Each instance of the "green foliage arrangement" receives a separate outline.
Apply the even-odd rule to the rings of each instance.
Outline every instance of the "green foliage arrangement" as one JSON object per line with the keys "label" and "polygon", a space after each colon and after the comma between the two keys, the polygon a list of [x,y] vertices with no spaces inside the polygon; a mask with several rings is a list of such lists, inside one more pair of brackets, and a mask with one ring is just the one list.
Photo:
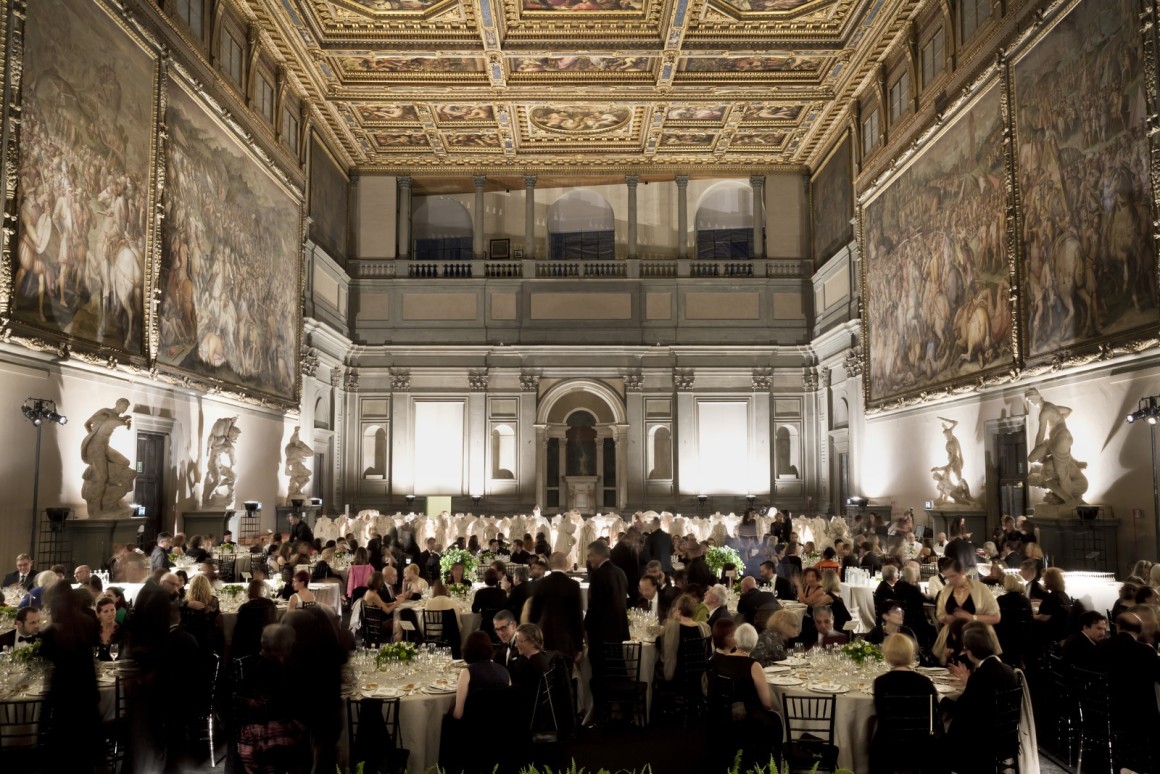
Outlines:
{"label": "green foliage arrangement", "polygon": [[413,660],[417,653],[417,648],[413,643],[407,642],[396,642],[388,644],[382,646],[375,657],[376,668],[381,669],[385,663],[400,662],[409,662]]}
{"label": "green foliage arrangement", "polygon": [[442,574],[446,577],[450,572],[452,566],[458,563],[463,565],[466,579],[474,578],[476,569],[478,565],[477,559],[465,550],[453,547],[444,552],[440,560],[440,567]]}
{"label": "green foliage arrangement", "polygon": [[851,660],[860,665],[864,664],[867,661],[879,662],[883,661],[883,655],[879,647],[860,639],[856,639],[840,647],[840,652]]}
{"label": "green foliage arrangement", "polygon": [[720,577],[724,565],[731,563],[737,568],[739,575],[744,572],[744,563],[738,551],[731,547],[725,546],[714,546],[709,548],[706,554],[706,563],[709,567],[716,577]]}

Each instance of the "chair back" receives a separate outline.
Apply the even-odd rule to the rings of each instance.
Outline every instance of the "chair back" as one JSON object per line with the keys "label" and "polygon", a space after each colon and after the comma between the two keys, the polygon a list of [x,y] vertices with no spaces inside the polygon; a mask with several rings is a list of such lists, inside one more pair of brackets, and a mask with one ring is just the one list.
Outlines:
{"label": "chair back", "polygon": [[378,607],[362,604],[361,609],[361,626],[364,645],[371,647],[376,647],[380,645],[382,638],[383,611]]}
{"label": "chair back", "polygon": [[733,678],[721,674],[711,673],[709,685],[709,716],[711,721],[724,725],[734,721],[735,685]]}
{"label": "chair back", "polygon": [[605,680],[611,683],[636,682],[640,680],[641,651],[642,645],[638,641],[631,643],[602,643],[600,647]]}
{"label": "chair back", "polygon": [[712,640],[709,636],[704,638],[682,638],[678,645],[678,674],[684,680],[699,679],[707,670],[708,662],[712,654]]}
{"label": "chair back", "polygon": [[791,741],[807,735],[833,745],[834,735],[834,712],[836,700],[835,695],[823,696],[795,696],[787,693],[783,695],[784,720],[787,738]]}
{"label": "chair back", "polygon": [[1111,700],[1107,674],[1079,668],[1072,666],[1070,674],[1070,685],[1078,708],[1080,732],[1080,746],[1079,757],[1080,765],[1084,771],[1111,770],[1115,758]]}
{"label": "chair back", "polygon": [[440,641],[444,639],[444,610],[425,610],[423,612],[423,621],[425,636],[427,640]]}
{"label": "chair back", "polygon": [[985,735],[996,762],[996,770],[1007,770],[1013,765],[1016,769],[1020,746],[1019,731],[1023,698],[1023,686],[1021,676],[1017,687],[1003,691],[997,691],[992,696],[992,710],[988,718],[990,725],[990,732]]}
{"label": "chair back", "polygon": [[0,702],[0,753],[16,750],[26,750],[38,747],[44,715],[42,699],[28,699]]}
{"label": "chair back", "polygon": [[375,698],[356,699],[347,697],[346,704],[348,739],[348,755],[350,761],[367,761],[376,764],[372,770],[378,770],[377,764],[385,759],[390,760],[393,752],[401,747],[399,721],[400,698],[379,699]]}
{"label": "chair back", "polygon": [[934,705],[933,698],[930,694],[916,695],[881,696],[876,698],[877,712],[877,725],[876,738],[902,742],[934,735]]}

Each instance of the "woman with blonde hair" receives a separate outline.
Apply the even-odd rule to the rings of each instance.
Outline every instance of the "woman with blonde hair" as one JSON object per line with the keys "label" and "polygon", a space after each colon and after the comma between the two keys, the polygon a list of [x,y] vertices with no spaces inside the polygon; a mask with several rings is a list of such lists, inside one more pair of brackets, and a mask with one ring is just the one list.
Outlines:
{"label": "woman with blonde hair", "polygon": [[421,577],[419,564],[411,563],[404,567],[402,587],[399,597],[406,600],[419,599],[428,588],[428,583]]}
{"label": "woman with blonde hair", "polygon": [[833,613],[835,630],[839,632],[843,631],[846,624],[852,620],[852,615],[847,608],[841,595],[841,585],[838,573],[833,570],[825,570],[821,576],[821,588],[831,601],[827,603],[831,608]]}
{"label": "woman with blonde hair", "polygon": [[886,637],[882,645],[883,658],[892,669],[874,680],[873,691],[878,724],[870,747],[870,773],[877,774],[886,772],[920,770],[929,762],[929,736],[924,740],[915,740],[912,733],[906,733],[907,742],[900,745],[897,735],[891,733],[892,710],[897,706],[889,700],[898,697],[930,697],[932,722],[937,722],[938,714],[933,708],[938,704],[938,693],[930,679],[914,670],[917,653],[913,640],[905,634],[895,633]]}
{"label": "woman with blonde hair", "polygon": [[219,609],[218,599],[214,596],[212,586],[205,575],[195,575],[190,582],[184,599],[181,604],[181,615],[183,627],[197,640],[204,650],[215,650],[220,652],[224,639],[222,632],[222,621]]}
{"label": "woman with blonde hair", "polygon": [[[689,594],[682,594],[674,602],[657,643],[665,681],[671,681],[676,674],[681,642],[688,641],[687,647],[699,647],[710,636],[711,631],[707,623],[694,621],[694,617],[697,611],[698,601]],[[706,648],[706,659],[708,656],[708,648]]]}
{"label": "woman with blonde hair", "polygon": [[764,667],[769,666],[788,657],[789,642],[801,635],[801,620],[797,613],[784,609],[778,609],[767,620],[765,630],[760,634],[756,645],[750,655]]}
{"label": "woman with blonde hair", "polygon": [[1042,580],[1047,596],[1041,602],[1038,610],[1034,615],[1034,620],[1043,625],[1040,630],[1048,643],[1062,640],[1066,636],[1072,601],[1066,593],[1064,576],[1060,568],[1052,567],[1043,571]]}

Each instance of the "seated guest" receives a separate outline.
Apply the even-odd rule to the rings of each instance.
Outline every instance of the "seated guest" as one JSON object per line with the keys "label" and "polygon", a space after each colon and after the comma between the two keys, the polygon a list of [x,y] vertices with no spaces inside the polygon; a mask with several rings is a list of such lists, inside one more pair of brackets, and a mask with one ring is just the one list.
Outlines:
{"label": "seated guest", "polygon": [[447,587],[438,578],[432,587],[430,598],[427,600],[425,609],[428,611],[453,611],[459,631],[462,631],[462,621],[459,608],[451,597]]}
{"label": "seated guest", "polygon": [[819,573],[814,567],[804,568],[801,575],[794,578],[794,584],[797,590],[797,601],[810,607],[832,603],[832,597],[821,587],[821,578]]}
{"label": "seated guest", "polygon": [[998,596],[997,603],[1000,613],[1000,621],[994,627],[1002,649],[1002,659],[1011,666],[1021,666],[1024,651],[1031,647],[1032,643],[1023,641],[1027,636],[1028,625],[1032,618],[1032,608],[1030,599],[1026,595],[1022,580],[1016,575],[1006,574],[1003,580],[1004,593]]}
{"label": "seated guest", "polygon": [[737,618],[739,622],[749,623],[757,628],[764,628],[758,625],[759,618],[767,617],[774,611],[780,609],[780,604],[771,592],[758,590],[756,580],[749,575],[741,580],[741,593],[737,605]]}
{"label": "seated guest", "polygon": [[895,586],[898,580],[898,568],[893,565],[887,565],[882,568],[882,580],[875,589],[873,596],[876,614],[880,615],[884,608],[887,601],[896,600]]}
{"label": "seated guest", "polygon": [[937,633],[928,619],[925,605],[927,601],[919,585],[920,570],[911,563],[902,568],[901,577],[894,586],[895,599],[903,606],[905,624],[912,629],[918,638],[919,654],[928,651],[935,639]]}
{"label": "seated guest", "polygon": [[1157,706],[1156,683],[1160,681],[1160,658],[1155,649],[1142,641],[1143,627],[1141,620],[1136,614],[1129,612],[1120,615],[1116,622],[1116,634],[1097,645],[1097,659],[1101,670],[1107,674],[1113,726],[1131,738],[1151,740],[1153,751],[1157,747],[1155,739],[1157,725],[1160,721],[1160,713]]}
{"label": "seated guest", "polygon": [[40,609],[36,607],[25,607],[18,610],[15,617],[15,628],[0,635],[0,650],[15,650],[30,646],[39,639],[41,616]]}
{"label": "seated guest", "polygon": [[769,666],[788,657],[789,644],[801,635],[801,620],[797,613],[787,610],[778,610],[771,615],[766,623],[765,629],[758,637],[757,642],[751,653],[752,658],[759,662],[762,667]]}
{"label": "seated guest", "polygon": [[365,586],[374,569],[370,564],[366,548],[361,547],[355,550],[350,568],[348,572],[346,593],[348,597],[353,599],[355,590]]}
{"label": "seated guest", "polygon": [[507,596],[506,592],[498,585],[501,577],[495,568],[489,567],[484,574],[484,586],[475,593],[472,604],[472,613],[479,613],[485,610],[493,611],[506,608]]}
{"label": "seated guest", "polygon": [[1072,604],[1071,598],[1066,594],[1064,577],[1062,571],[1055,567],[1043,571],[1042,580],[1046,594],[1033,618],[1040,626],[1043,639],[1049,642],[1057,642],[1066,636]]}
{"label": "seated guest", "polygon": [[224,639],[218,601],[208,580],[204,575],[197,575],[191,582],[185,599],[181,605],[181,617],[184,628],[193,636],[204,651],[221,651]]}
{"label": "seated guest", "polygon": [[[394,611],[398,604],[383,572],[373,572],[366,582],[366,592],[362,598],[364,608],[369,606],[378,608],[387,613]],[[395,568],[387,568],[393,573]]]}
{"label": "seated guest", "polygon": [[50,588],[60,581],[60,577],[56,573],[51,570],[45,570],[36,575],[34,587],[25,595],[18,605],[19,608],[30,607],[43,608],[45,605],[45,596]]}
{"label": "seated guest", "polygon": [[1108,636],[1108,623],[1106,617],[1100,612],[1092,610],[1081,614],[1078,619],[1080,631],[1073,634],[1064,641],[1062,648],[1062,658],[1066,664],[1090,671],[1098,671],[1100,666],[1097,647]]}
{"label": "seated guest", "polygon": [[733,703],[729,710],[733,721],[744,720],[750,728],[750,732],[745,735],[767,739],[780,740],[782,735],[781,723],[777,715],[770,712],[773,708],[773,696],[760,663],[739,648],[736,638],[737,625],[733,620],[723,619],[715,624],[712,631],[714,654],[708,665],[710,685],[716,676],[730,679],[733,687]]}
{"label": "seated guest", "polygon": [[895,634],[902,634],[912,639],[917,647],[917,636],[913,630],[904,624],[904,610],[901,603],[896,600],[888,600],[880,613],[880,623],[868,632],[864,638],[867,642],[877,645],[882,645],[889,636]]}
{"label": "seated guest", "polygon": [[[550,667],[550,659],[543,649],[543,634],[539,627],[533,624],[523,624],[517,627],[513,639],[518,656],[508,667],[512,686],[516,694],[517,707],[526,708],[529,720],[539,690]],[[493,667],[500,668],[494,662]]]}
{"label": "seated guest", "polygon": [[666,681],[672,681],[677,672],[680,643],[685,640],[698,642],[709,638],[710,630],[707,624],[695,621],[693,617],[696,613],[697,603],[693,597],[683,593],[676,601],[657,641],[658,667]]}
{"label": "seated guest", "polygon": [[1150,579],[1153,563],[1148,560],[1142,559],[1136,561],[1126,581],[1138,585],[1147,585]]}
{"label": "seated guest", "polygon": [[1037,559],[1025,559],[1020,565],[1019,574],[1026,583],[1026,594],[1031,599],[1037,599],[1041,600],[1047,598],[1047,591],[1040,585],[1042,564]]}
{"label": "seated guest", "polygon": [[114,600],[108,597],[103,597],[97,601],[96,609],[98,621],[100,626],[98,634],[98,661],[115,661],[110,649],[114,646],[119,648],[121,639],[121,630],[116,621],[116,608]]}
{"label": "seated guest", "polygon": [[270,624],[260,632],[260,656],[247,666],[242,675],[243,682],[235,687],[235,695],[241,709],[238,733],[238,754],[247,772],[300,772],[310,769],[302,763],[311,757],[306,728],[297,717],[294,684],[289,667],[295,643],[295,629],[283,624]]}
{"label": "seated guest", "polygon": [[87,565],[79,565],[74,571],[73,577],[76,584],[86,584],[92,576],[91,568]]}
{"label": "seated guest", "polygon": [[835,630],[834,614],[830,607],[822,605],[812,609],[812,619],[817,637],[806,643],[807,650],[818,646],[823,648],[846,644],[849,640],[849,634]]}
{"label": "seated guest", "polygon": [[726,606],[727,598],[728,593],[724,585],[718,584],[706,590],[704,597],[704,605],[709,614],[706,622],[712,628],[718,620],[727,619],[732,619]]}
{"label": "seated guest", "polygon": [[953,720],[945,738],[944,754],[955,761],[955,770],[961,772],[980,772],[992,766],[992,750],[985,742],[991,730],[991,716],[993,708],[993,698],[996,693],[1016,688],[1019,683],[1013,669],[1001,661],[996,650],[993,637],[982,626],[965,626],[963,634],[963,644],[966,656],[973,668],[958,664],[951,664],[947,666],[963,688],[958,700],[944,700],[942,704],[944,711],[952,715]]}
{"label": "seated guest", "polygon": [[1135,605],[1135,598],[1141,586],[1131,582],[1126,582],[1121,585],[1118,593],[1118,597],[1110,612],[1110,621],[1116,620],[1121,613],[1126,612]]}
{"label": "seated guest", "polygon": [[939,723],[933,709],[938,703],[938,692],[929,678],[914,671],[917,654],[913,639],[900,633],[892,633],[882,643],[883,658],[892,670],[874,679],[873,693],[878,721],[870,749],[870,773],[875,774],[890,774],[896,771],[923,771],[930,753],[930,737],[916,739],[911,736],[905,744],[899,744],[899,735],[891,733],[890,699],[897,697],[929,697],[933,724]]}
{"label": "seated guest", "polygon": [[468,667],[460,670],[452,716],[457,720],[463,718],[468,696],[473,692],[495,690],[499,690],[510,687],[512,683],[508,670],[494,661],[494,649],[490,640],[484,632],[476,630],[469,635],[463,646],[462,656]]}
{"label": "seated guest", "polygon": [[936,612],[938,619],[944,626],[931,650],[936,658],[942,659],[945,645],[945,639],[950,630],[946,625],[957,619],[982,622],[993,626],[999,623],[1001,617],[998,605],[993,595],[984,585],[966,575],[961,562],[956,558],[952,558],[944,565],[943,572],[947,584],[939,594],[936,604]]}
{"label": "seated guest", "polygon": [[758,571],[759,575],[758,580],[759,586],[770,587],[778,600],[796,600],[796,591],[791,580],[777,573],[777,569],[772,561],[764,561],[759,566]]}
{"label": "seated guest", "polygon": [[828,546],[822,551],[822,559],[813,566],[819,572],[823,572],[826,570],[840,570],[840,565],[837,559],[837,553],[835,548]]}
{"label": "seated guest", "polygon": [[116,623],[123,626],[129,610],[129,605],[122,588],[114,585],[109,587],[106,591],[106,595],[113,599],[116,609]]}
{"label": "seated guest", "polygon": [[204,538],[200,535],[193,535],[185,549],[185,556],[198,564],[209,560],[210,554],[203,546]]}
{"label": "seated guest", "polygon": [[502,609],[493,616],[492,627],[499,642],[494,652],[494,661],[506,668],[519,656],[515,643],[514,636],[519,624],[511,611]]}
{"label": "seated guest", "polygon": [[846,624],[852,620],[851,614],[848,610],[841,595],[841,587],[837,572],[833,570],[825,570],[821,576],[821,587],[830,601],[826,604],[831,607],[834,619],[834,628],[839,631],[844,631]]}
{"label": "seated guest", "polygon": [[32,573],[33,562],[29,554],[22,553],[17,556],[15,570],[5,575],[1,585],[5,588],[14,586],[18,586],[22,588],[26,591],[31,591],[34,586],[35,577]]}
{"label": "seated guest", "polygon": [[447,585],[471,585],[466,578],[466,571],[463,563],[455,562],[448,572]]}
{"label": "seated guest", "polygon": [[292,586],[293,592],[288,601],[288,610],[294,610],[300,608],[312,607],[318,603],[313,592],[309,590],[310,574],[304,570],[300,570],[294,573],[292,580]]}
{"label": "seated guest", "polygon": [[429,586],[428,582],[421,577],[420,565],[413,563],[408,565],[404,568],[403,579],[403,586],[400,594],[400,598],[406,600],[414,600],[421,599],[424,593],[428,590]]}
{"label": "seated guest", "polygon": [[657,580],[654,576],[646,574],[640,577],[638,584],[638,600],[634,607],[638,609],[649,613],[656,617],[659,623],[663,623],[668,615],[671,604],[676,595],[676,590],[671,588],[667,592],[660,589],[657,584]]}
{"label": "seated guest", "polygon": [[1138,604],[1128,610],[1142,620],[1143,631],[1141,640],[1155,648],[1160,644],[1160,620],[1157,616],[1158,608],[1155,604]]}
{"label": "seated guest", "polygon": [[230,656],[235,659],[259,653],[263,631],[269,625],[277,622],[276,604],[266,596],[266,584],[258,580],[251,580],[247,587],[247,601],[238,607],[236,624],[230,646]]}
{"label": "seated guest", "polygon": [[1003,565],[998,562],[992,562],[989,567],[988,575],[980,577],[980,582],[986,585],[996,587],[1001,587],[1006,576]]}

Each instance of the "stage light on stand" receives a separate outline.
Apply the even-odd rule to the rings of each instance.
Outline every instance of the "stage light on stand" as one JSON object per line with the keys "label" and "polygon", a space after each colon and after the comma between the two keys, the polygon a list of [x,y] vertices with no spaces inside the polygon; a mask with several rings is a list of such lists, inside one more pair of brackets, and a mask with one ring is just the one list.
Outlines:
{"label": "stage light on stand", "polygon": [[1149,427],[1150,432],[1154,511],[1157,549],[1160,553],[1160,472],[1157,468],[1157,421],[1160,417],[1160,396],[1151,396],[1139,399],[1137,409],[1125,418],[1126,423],[1131,424],[1140,419],[1145,419]]}
{"label": "stage light on stand", "polygon": [[45,419],[52,423],[63,425],[67,423],[67,418],[59,413],[55,400],[29,397],[24,402],[21,407],[22,414],[36,429],[35,460],[33,500],[33,509],[30,546],[30,552],[35,562],[37,558],[38,503],[40,467],[41,432],[42,424]]}

